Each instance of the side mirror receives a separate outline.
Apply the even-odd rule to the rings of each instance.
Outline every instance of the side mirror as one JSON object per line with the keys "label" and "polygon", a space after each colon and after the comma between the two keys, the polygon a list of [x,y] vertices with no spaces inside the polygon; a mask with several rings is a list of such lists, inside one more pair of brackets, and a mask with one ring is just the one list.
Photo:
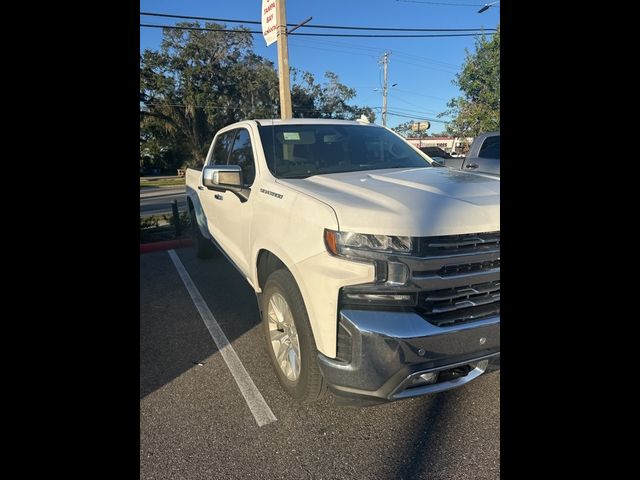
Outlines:
{"label": "side mirror", "polygon": [[202,183],[206,188],[217,190],[235,190],[243,188],[243,179],[241,167],[237,165],[212,165],[203,167]]}

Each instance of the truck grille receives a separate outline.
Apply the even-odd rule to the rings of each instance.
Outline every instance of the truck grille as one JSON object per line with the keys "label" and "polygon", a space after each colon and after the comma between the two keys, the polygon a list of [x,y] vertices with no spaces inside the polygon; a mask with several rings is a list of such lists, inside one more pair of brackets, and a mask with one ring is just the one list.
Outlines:
{"label": "truck grille", "polygon": [[500,231],[479,233],[431,237],[421,237],[419,243],[419,255],[429,257],[454,254],[480,252],[499,249],[500,243]]}
{"label": "truck grille", "polygon": [[434,325],[442,326],[474,320],[490,315],[500,314],[500,281],[495,281],[482,284],[464,286],[455,288],[423,292],[419,294],[417,307],[424,318]]}
{"label": "truck grille", "polygon": [[411,271],[411,282],[420,289],[418,295],[416,309],[426,320],[435,325],[442,326],[479,320],[485,317],[499,315],[500,311],[500,231],[482,233],[421,238],[419,242],[420,258],[407,258],[405,262]]}
{"label": "truck grille", "polygon": [[465,273],[477,271],[482,271],[494,269],[500,267],[500,259],[496,260],[493,260],[481,262],[456,265],[449,265],[441,267],[438,271],[415,271],[413,276],[427,276],[431,274],[443,276],[456,275],[461,273]]}

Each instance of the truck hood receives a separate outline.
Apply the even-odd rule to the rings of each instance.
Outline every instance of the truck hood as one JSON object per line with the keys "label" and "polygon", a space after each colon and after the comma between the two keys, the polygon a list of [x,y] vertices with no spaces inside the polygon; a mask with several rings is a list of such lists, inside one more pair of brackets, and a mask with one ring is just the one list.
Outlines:
{"label": "truck hood", "polygon": [[305,179],[277,179],[279,183],[310,196],[331,206],[336,213],[340,230],[376,234],[422,236],[448,235],[500,230],[499,212],[500,208],[500,181],[482,176],[441,168],[388,169],[316,175]]}

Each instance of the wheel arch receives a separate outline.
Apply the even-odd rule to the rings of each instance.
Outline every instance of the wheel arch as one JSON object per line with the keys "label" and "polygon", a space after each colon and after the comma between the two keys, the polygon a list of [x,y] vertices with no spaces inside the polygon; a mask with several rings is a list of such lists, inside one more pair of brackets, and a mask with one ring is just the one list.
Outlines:
{"label": "wheel arch", "polygon": [[212,238],[208,230],[206,217],[198,196],[194,189],[187,186],[186,192],[187,202],[187,208],[189,212],[193,211],[200,231],[203,237],[210,239]]}

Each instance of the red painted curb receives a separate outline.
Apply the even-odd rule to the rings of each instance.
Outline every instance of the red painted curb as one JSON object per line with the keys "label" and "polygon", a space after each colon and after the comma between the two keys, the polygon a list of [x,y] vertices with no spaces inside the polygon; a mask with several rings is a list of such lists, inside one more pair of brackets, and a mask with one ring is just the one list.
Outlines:
{"label": "red painted curb", "polygon": [[178,248],[188,247],[192,246],[192,239],[188,238],[182,239],[141,244],[140,245],[140,254],[153,252],[166,250]]}

